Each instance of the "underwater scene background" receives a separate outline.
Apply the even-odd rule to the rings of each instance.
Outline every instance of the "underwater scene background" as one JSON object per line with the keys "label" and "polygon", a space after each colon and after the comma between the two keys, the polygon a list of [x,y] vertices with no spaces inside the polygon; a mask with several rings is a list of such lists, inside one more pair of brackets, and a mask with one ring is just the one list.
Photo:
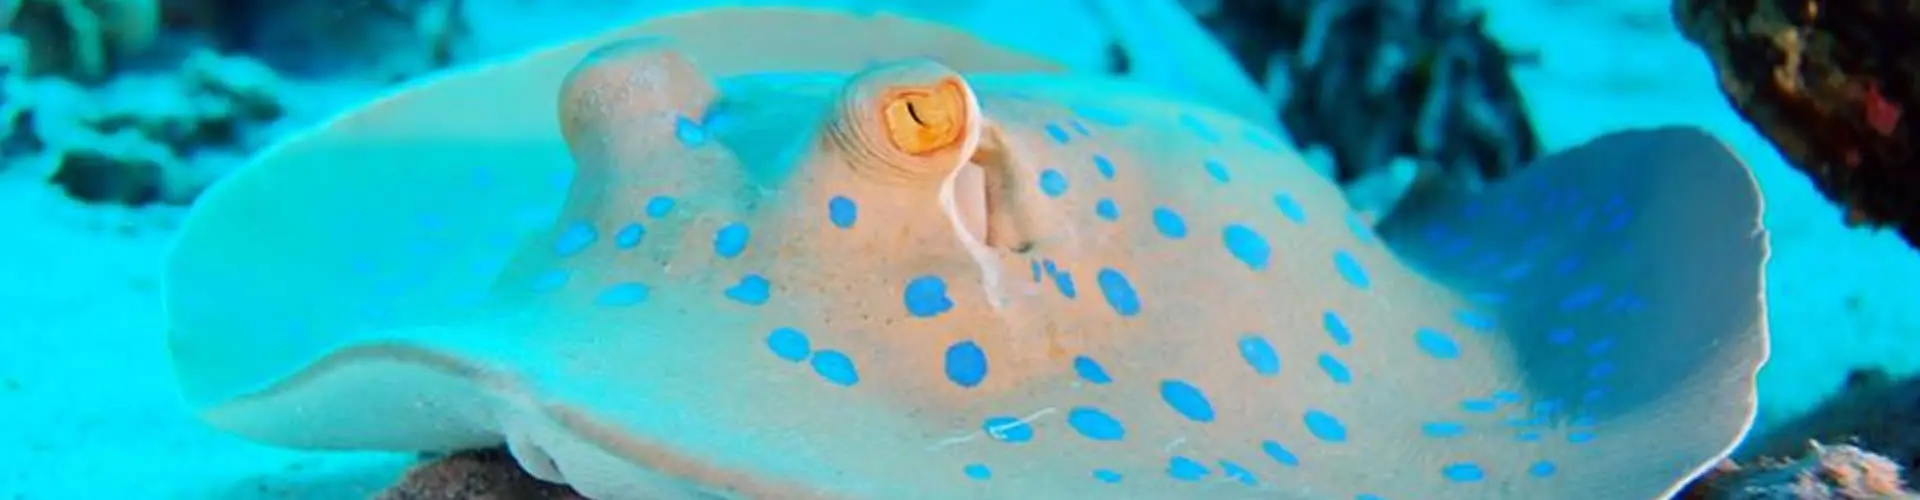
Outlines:
{"label": "underwater scene background", "polygon": [[[1650,491],[1692,498],[1905,498],[1903,471],[1919,461],[1920,283],[1920,180],[1910,156],[1913,130],[1899,117],[1919,89],[1905,28],[1920,23],[1920,9],[1835,7],[1826,2],[1671,0],[961,0],[0,0],[0,285],[0,498],[581,498],[554,480],[501,438],[477,450],[322,451],[287,445],[287,433],[250,441],[238,420],[210,417],[180,381],[225,368],[180,367],[181,360],[274,358],[241,340],[209,359],[182,353],[182,306],[167,297],[217,281],[179,282],[183,225],[200,224],[203,194],[294,136],[352,129],[334,117],[461,71],[533,61],[537,50],[674,14],[724,7],[809,7],[838,12],[891,13],[940,23],[1021,55],[1016,57],[908,29],[845,38],[899,41],[898,52],[926,51],[971,79],[973,65],[1026,74],[1043,58],[1074,74],[1127,79],[1155,87],[1210,123],[1269,123],[1287,152],[1219,153],[1225,158],[1299,157],[1354,207],[1353,221],[1420,220],[1464,191],[1559,197],[1501,180],[1579,178],[1573,189],[1625,181],[1529,171],[1589,160],[1536,161],[1622,131],[1681,125],[1704,129],[1750,168],[1764,205],[1764,327],[1721,334],[1674,329],[1672,350],[1641,337],[1636,347],[1665,357],[1613,359],[1595,370],[1668,375],[1673,360],[1691,360],[1743,391],[1661,393],[1668,381],[1636,378],[1646,392],[1701,398],[1664,407],[1624,447],[1676,462]],[[745,62],[711,74],[798,68],[886,43],[755,44],[754,38],[833,30],[741,22],[688,23],[673,34]],[[1505,472],[1423,455],[1434,482],[1511,485],[1482,491],[1548,491],[1553,498],[1601,498],[1634,488],[1527,489],[1525,476],[1633,475],[1636,467],[1580,471],[1570,462],[1525,461]],[[520,125],[483,123],[491,108],[536,109],[556,118],[555,88],[503,83],[459,101],[473,106],[443,128],[482,134]],[[1289,360],[1286,369],[1323,371],[1340,385],[1372,355],[1364,351],[1293,362],[1287,347],[1244,342],[1199,366],[1265,369],[1265,355]],[[1343,248],[1327,275],[1273,296],[1313,301],[1341,282],[1383,293],[1397,285],[1392,265],[1361,269]],[[756,463],[732,471],[674,474],[725,491],[649,490],[639,498],[767,497]],[[1188,467],[1179,454],[1164,474],[1299,491],[1224,458]],[[1155,395],[1191,421],[1236,411],[1225,396],[1183,392],[1184,381]],[[1732,246],[1723,258],[1623,248],[1596,260],[1670,257],[1675,275],[1744,262]],[[1701,204],[1641,220],[1708,221],[1739,196],[1702,190]],[[1125,278],[1087,268],[1077,273],[1085,301],[1102,291],[1115,311],[1131,315],[1113,292]],[[947,379],[970,388],[987,374],[985,354],[969,379],[970,349],[944,350]],[[1103,87],[1042,87],[1012,94],[1042,100],[1105,95]],[[663,135],[688,146],[732,140],[723,124]],[[1229,253],[1252,266],[1266,244],[1228,230]],[[1327,441],[1340,421],[1309,410],[1300,438]],[[1764,354],[1742,357],[1691,351],[1760,337]],[[1024,133],[1034,144],[1097,135],[1049,124]],[[1619,166],[1621,174],[1661,178],[1669,160],[1658,155]],[[1723,445],[1687,444],[1696,426],[1742,441],[1725,463]],[[1279,208],[1286,219],[1318,208],[1310,186]],[[980,484],[1016,475],[969,464],[953,477]],[[1120,143],[1151,154],[1189,151],[1171,138]],[[1671,284],[1703,298],[1742,290],[1739,284]],[[367,211],[341,210],[340,221],[383,213],[376,187],[367,187]],[[729,280],[728,299],[753,303],[753,280]],[[1046,196],[1059,199],[1068,182],[1033,171]],[[853,386],[822,361],[823,349],[808,354],[821,378]],[[835,200],[831,224],[853,226],[852,203]],[[1002,498],[930,486],[925,498]],[[1047,290],[1075,294],[1046,259]],[[1429,386],[1410,384],[1378,389],[1418,400]],[[624,247],[641,236],[605,230],[599,241]],[[569,132],[611,126],[590,116],[569,123]],[[916,282],[904,293],[913,316],[923,313]],[[1677,156],[1716,162],[1699,148],[1672,146]],[[314,436],[308,448],[411,448],[342,445]],[[1736,409],[1717,418],[1687,419],[1708,407]],[[644,301],[625,288],[598,301]],[[1197,297],[1231,305],[1241,298],[1203,291]],[[1765,358],[1756,380],[1732,375]],[[1440,358],[1440,342],[1423,335],[1419,347]],[[1318,337],[1323,319],[1314,308],[1303,313]],[[1300,498],[1379,498],[1309,491]],[[1111,198],[1089,213],[1117,219]],[[1099,435],[1080,420],[1054,427]],[[1135,274],[1142,297],[1162,289]],[[1199,129],[1183,116],[1162,131]],[[1396,246],[1415,265],[1432,255]],[[1419,238],[1382,229],[1390,244]],[[1701,315],[1739,319],[1738,313],[1703,308]],[[996,374],[1024,373],[995,359]],[[1421,294],[1400,301],[1410,317]],[[1295,447],[1310,467],[1315,448]],[[1098,386],[1083,364],[1072,373]],[[1425,478],[1397,486],[1421,492]]]}

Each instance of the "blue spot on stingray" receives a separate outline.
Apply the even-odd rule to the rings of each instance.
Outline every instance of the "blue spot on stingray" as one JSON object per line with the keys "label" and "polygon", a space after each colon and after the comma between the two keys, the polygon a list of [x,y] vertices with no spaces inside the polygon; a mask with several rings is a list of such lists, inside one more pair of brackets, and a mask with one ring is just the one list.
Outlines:
{"label": "blue spot on stingray", "polygon": [[714,235],[713,244],[715,253],[724,258],[731,258],[736,257],[744,251],[750,237],[750,232],[747,226],[742,223],[734,222],[723,227]]}
{"label": "blue spot on stingray", "polygon": [[1089,439],[1104,441],[1115,441],[1123,439],[1126,431],[1120,422],[1104,412],[1091,407],[1077,407],[1069,411],[1068,420],[1069,424],[1076,432]]}
{"label": "blue spot on stingray", "polygon": [[915,317],[924,318],[934,317],[951,309],[954,304],[947,295],[947,286],[942,278],[930,275],[924,275],[911,279],[906,287],[903,294],[904,303],[909,313]]}
{"label": "blue spot on stingray", "polygon": [[1345,218],[1349,230],[1358,241],[1363,244],[1371,244],[1375,239],[1371,228],[1356,214],[1352,213],[1348,213]]}
{"label": "blue spot on stingray", "polygon": [[677,204],[677,200],[669,196],[654,196],[649,199],[645,205],[644,210],[647,216],[651,218],[661,218],[671,213]]}
{"label": "blue spot on stingray", "polygon": [[1617,366],[1610,362],[1602,361],[1590,366],[1586,374],[1587,378],[1596,380],[1605,378],[1615,372]]}
{"label": "blue spot on stingray", "polygon": [[1256,145],[1256,147],[1268,152],[1281,152],[1281,147],[1278,141],[1266,132],[1262,130],[1254,128],[1244,128],[1242,132],[1243,139]]}
{"label": "blue spot on stingray", "polygon": [[1194,116],[1185,113],[1181,113],[1178,118],[1181,125],[1185,127],[1202,139],[1209,142],[1218,142],[1220,139],[1218,133]]}
{"label": "blue spot on stingray", "polygon": [[1209,176],[1219,183],[1226,183],[1230,182],[1230,176],[1229,172],[1224,164],[1214,159],[1207,159],[1202,163]]}
{"label": "blue spot on stingray", "polygon": [[1009,443],[1024,443],[1032,440],[1034,436],[1034,429],[1028,424],[1017,418],[1006,416],[998,416],[986,419],[982,426],[983,431],[991,438],[998,441]]}
{"label": "blue spot on stingray", "polygon": [[724,296],[730,299],[744,304],[756,306],[763,305],[770,299],[770,282],[765,278],[757,274],[749,274],[724,291]]}
{"label": "blue spot on stingray", "polygon": [[1057,170],[1049,168],[1042,171],[1039,177],[1039,186],[1043,193],[1049,197],[1053,198],[1057,198],[1063,195],[1068,188],[1068,182],[1066,176]]}
{"label": "blue spot on stingray", "polygon": [[1100,175],[1104,178],[1110,180],[1114,179],[1116,173],[1114,164],[1107,158],[1101,155],[1093,155],[1092,159],[1095,166]]}
{"label": "blue spot on stingray", "polygon": [[835,350],[819,350],[811,357],[811,365],[816,374],[830,382],[842,386],[853,386],[860,380],[854,362],[845,354]]}
{"label": "blue spot on stingray", "polygon": [[1116,203],[1112,200],[1107,198],[1102,198],[1096,202],[1095,209],[1096,215],[1102,219],[1110,221],[1116,220],[1119,216],[1119,210]]}
{"label": "blue spot on stingray", "polygon": [[643,284],[634,282],[627,282],[608,286],[599,293],[595,300],[597,305],[614,307],[635,305],[645,301],[650,296],[650,289]]}
{"label": "blue spot on stingray", "polygon": [[1498,402],[1488,399],[1468,399],[1461,402],[1460,406],[1462,411],[1470,413],[1490,413],[1498,409]]}
{"label": "blue spot on stingray", "polygon": [[1238,343],[1238,349],[1243,359],[1257,374],[1265,376],[1273,376],[1279,373],[1281,362],[1277,353],[1268,340],[1256,334],[1249,333],[1242,336]]}
{"label": "blue spot on stingray", "polygon": [[637,223],[629,223],[616,233],[615,240],[616,247],[620,249],[630,249],[638,245],[642,240],[645,234],[645,228],[641,225]]}
{"label": "blue spot on stingray", "polygon": [[1310,434],[1323,441],[1336,443],[1343,442],[1347,439],[1347,431],[1343,423],[1333,415],[1317,410],[1307,410],[1303,416],[1303,420]]}
{"label": "blue spot on stingray", "polygon": [[1454,422],[1439,421],[1437,422],[1428,422],[1422,424],[1422,432],[1425,436],[1435,438],[1449,438],[1458,436],[1464,433],[1465,429],[1464,425]]}
{"label": "blue spot on stingray", "polygon": [[983,350],[974,342],[970,340],[953,343],[945,352],[945,373],[947,378],[956,385],[969,388],[977,386],[986,376],[988,372],[988,359]]}
{"label": "blue spot on stingray", "polygon": [[1575,338],[1575,332],[1571,328],[1563,327],[1557,327],[1547,331],[1547,338],[1548,342],[1556,345],[1565,345],[1571,343]]}
{"label": "blue spot on stingray", "polygon": [[1354,500],[1385,500],[1384,497],[1372,494],[1359,494],[1354,497]]}
{"label": "blue spot on stingray", "polygon": [[1553,272],[1558,276],[1567,276],[1578,270],[1581,262],[1578,256],[1567,256],[1562,258],[1555,263]]}
{"label": "blue spot on stingray", "polygon": [[1052,275],[1056,288],[1065,298],[1072,299],[1077,298],[1077,291],[1074,283],[1071,274],[1067,272],[1054,272]]}
{"label": "blue spot on stingray", "polygon": [[591,223],[583,222],[576,222],[566,227],[555,242],[553,250],[557,256],[568,257],[578,254],[593,244],[598,238],[598,233]]}
{"label": "blue spot on stingray", "polygon": [[1564,312],[1569,312],[1589,306],[1598,301],[1604,293],[1598,285],[1588,285],[1576,290],[1565,297],[1558,304],[1559,309]]}
{"label": "blue spot on stingray", "polygon": [[1153,209],[1152,220],[1157,231],[1165,237],[1173,239],[1183,239],[1187,234],[1187,228],[1183,218],[1171,209],[1161,206]]}
{"label": "blue spot on stingray", "polygon": [[1248,486],[1257,486],[1259,482],[1252,472],[1236,463],[1228,460],[1223,459],[1218,461],[1218,464],[1223,476]]}
{"label": "blue spot on stingray", "polygon": [[1140,301],[1129,280],[1119,271],[1109,268],[1102,268],[1097,275],[1096,280],[1108,305],[1119,315],[1131,317],[1140,311]]}
{"label": "blue spot on stingray", "polygon": [[1493,317],[1489,315],[1471,310],[1464,309],[1455,311],[1454,316],[1455,321],[1474,330],[1485,331],[1492,330],[1496,325]]}
{"label": "blue spot on stingray", "polygon": [[707,133],[702,126],[687,116],[682,115],[676,118],[675,134],[680,143],[689,148],[701,146],[707,141]]}
{"label": "blue spot on stingray", "polygon": [[1596,438],[1594,433],[1582,431],[1576,431],[1567,434],[1566,439],[1569,443],[1577,444],[1589,442]]}
{"label": "blue spot on stingray", "polygon": [[1273,202],[1282,214],[1287,218],[1295,223],[1300,223],[1304,224],[1306,220],[1306,216],[1303,209],[1291,195],[1285,193],[1281,193],[1273,196]]}
{"label": "blue spot on stingray", "polygon": [[1334,265],[1341,276],[1351,285],[1361,289],[1366,289],[1370,287],[1370,278],[1364,269],[1352,255],[1344,250],[1336,250],[1333,256]]}
{"label": "blue spot on stingray", "polygon": [[715,129],[721,129],[733,123],[733,114],[728,112],[729,106],[725,102],[712,104],[706,111],[706,115],[703,119],[703,127],[710,130]]}
{"label": "blue spot on stingray", "polygon": [[1457,483],[1467,483],[1476,482],[1484,479],[1485,474],[1482,468],[1475,464],[1462,462],[1450,464],[1443,466],[1442,471],[1443,476],[1449,481]]}
{"label": "blue spot on stingray", "polygon": [[1108,484],[1117,483],[1122,480],[1122,475],[1118,472],[1107,469],[1097,469],[1092,472],[1092,477],[1097,480]]}
{"label": "blue spot on stingray", "polygon": [[1261,449],[1268,457],[1277,463],[1289,467],[1297,467],[1300,463],[1298,458],[1295,454],[1285,447],[1277,442],[1270,440],[1266,440],[1261,443]]}
{"label": "blue spot on stingray", "polygon": [[836,227],[844,229],[849,228],[856,223],[858,215],[858,206],[854,201],[843,196],[835,196],[828,201],[828,214],[830,222]]}
{"label": "blue spot on stingray", "polygon": [[1077,120],[1070,120],[1069,124],[1073,131],[1083,136],[1087,136],[1090,135],[1090,131],[1084,124]]}
{"label": "blue spot on stingray", "polygon": [[1418,347],[1430,356],[1439,359],[1454,359],[1459,357],[1460,353],[1459,345],[1448,335],[1433,328],[1421,327],[1416,329],[1414,336]]}
{"label": "blue spot on stingray", "polygon": [[964,468],[965,475],[974,480],[986,480],[991,478],[991,471],[985,464],[968,464]]}
{"label": "blue spot on stingray", "polygon": [[1208,399],[1201,390],[1184,381],[1178,380],[1163,380],[1160,387],[1160,394],[1164,402],[1177,412],[1189,419],[1198,422],[1205,423],[1212,422],[1215,418],[1215,412]]}
{"label": "blue spot on stingray", "polygon": [[1091,358],[1086,356],[1077,356],[1074,360],[1073,365],[1075,372],[1084,380],[1090,383],[1102,385],[1110,383],[1112,379],[1106,371],[1103,366]]}
{"label": "blue spot on stingray", "polygon": [[1528,474],[1534,477],[1547,477],[1551,476],[1557,472],[1557,465],[1550,461],[1537,461],[1529,466],[1528,470]]}
{"label": "blue spot on stingray", "polygon": [[1045,126],[1045,131],[1051,139],[1060,144],[1066,144],[1070,138],[1066,131],[1056,124],[1050,123]]}
{"label": "blue spot on stingray", "polygon": [[1352,343],[1352,334],[1349,328],[1338,314],[1330,310],[1323,313],[1323,328],[1331,339],[1338,345],[1346,346]]}
{"label": "blue spot on stingray", "polygon": [[1210,473],[1209,469],[1204,465],[1185,456],[1174,456],[1169,459],[1167,474],[1174,479],[1184,481],[1198,481]]}
{"label": "blue spot on stingray", "polygon": [[1532,272],[1533,268],[1533,263],[1529,261],[1515,263],[1500,273],[1500,278],[1506,281],[1513,282],[1524,278]]}
{"label": "blue spot on stingray", "polygon": [[1318,363],[1322,370],[1335,383],[1344,385],[1351,383],[1351,373],[1344,363],[1330,353],[1322,353],[1318,358]]}
{"label": "blue spot on stingray", "polygon": [[1254,270],[1264,270],[1269,263],[1271,254],[1271,247],[1264,237],[1255,232],[1250,228],[1240,224],[1229,224],[1222,231],[1222,242],[1232,256]]}
{"label": "blue spot on stingray", "polygon": [[1621,212],[1623,213],[1614,214],[1609,217],[1603,229],[1608,233],[1615,233],[1625,228],[1631,220],[1632,216],[1632,212]]}
{"label": "blue spot on stingray", "polygon": [[1590,343],[1584,350],[1585,355],[1589,357],[1596,357],[1606,353],[1614,344],[1614,339],[1611,337],[1604,337]]}
{"label": "blue spot on stingray", "polygon": [[564,270],[552,270],[543,273],[534,279],[530,286],[530,291],[537,293],[545,293],[554,291],[563,287],[570,280],[571,272]]}
{"label": "blue spot on stingray", "polygon": [[1036,259],[1034,260],[1030,260],[1031,280],[1036,283],[1040,281],[1042,274],[1040,261]]}
{"label": "blue spot on stingray", "polygon": [[789,327],[781,327],[773,330],[766,339],[767,346],[777,357],[792,362],[799,362],[805,360],[811,353],[811,343],[806,334],[797,329]]}
{"label": "blue spot on stingray", "polygon": [[1070,107],[1075,114],[1097,124],[1116,127],[1128,125],[1131,121],[1126,115],[1109,109],[1092,106],[1077,105]]}

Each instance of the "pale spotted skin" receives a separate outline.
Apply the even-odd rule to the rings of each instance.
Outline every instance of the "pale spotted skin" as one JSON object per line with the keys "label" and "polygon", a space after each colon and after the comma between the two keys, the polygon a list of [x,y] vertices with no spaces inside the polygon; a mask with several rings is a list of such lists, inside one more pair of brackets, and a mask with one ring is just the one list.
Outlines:
{"label": "pale spotted skin", "polygon": [[[1420,199],[1374,231],[1289,149],[1233,115],[1124,83],[1058,73],[1054,65],[921,22],[777,9],[715,9],[616,30],[400,91],[279,144],[199,198],[167,263],[168,341],[186,401],[212,426],[263,442],[301,448],[443,451],[505,444],[529,472],[598,499],[759,498],[1192,498],[1515,499],[1661,497],[1728,451],[1753,418],[1753,376],[1767,349],[1760,276],[1767,249],[1754,185],[1745,168],[1711,137],[1681,128],[1613,134],[1549,158],[1473,197]],[[906,112],[881,97],[931,87],[945,95]]]}
{"label": "pale spotted skin", "polygon": [[[540,367],[544,398],[571,434],[595,441],[634,468],[662,470],[711,494],[849,498],[1561,498],[1600,491],[1626,498],[1660,495],[1723,452],[1745,424],[1673,439],[1670,456],[1624,460],[1664,427],[1605,406],[1603,381],[1568,375],[1618,369],[1603,357],[1551,363],[1522,354],[1539,315],[1504,311],[1488,289],[1461,290],[1421,277],[1378,240],[1329,184],[1266,133],[1228,116],[1115,84],[1049,76],[962,76],[928,61],[893,61],[859,74],[710,79],[668,43],[649,39],[603,51],[577,69],[562,96],[562,120],[580,170],[557,226],[520,256],[497,290],[508,334],[536,338],[560,365]],[[926,156],[903,155],[884,141],[836,134],[871,123],[872,94],[962,77],[971,99],[966,140]],[[1750,386],[1660,415],[1715,420],[1750,410]],[[1605,297],[1614,316],[1636,315],[1630,294]],[[1736,355],[1725,370],[1749,376],[1757,356]],[[967,215],[969,192],[984,200],[984,219]],[[1578,328],[1621,320],[1556,319]],[[1595,199],[1590,210],[1632,218]],[[954,177],[970,160],[979,178]]]}

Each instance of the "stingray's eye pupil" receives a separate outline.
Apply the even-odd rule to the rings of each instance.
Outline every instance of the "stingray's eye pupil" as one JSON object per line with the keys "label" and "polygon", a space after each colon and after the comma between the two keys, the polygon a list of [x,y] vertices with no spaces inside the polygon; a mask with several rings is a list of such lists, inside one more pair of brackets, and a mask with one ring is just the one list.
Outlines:
{"label": "stingray's eye pupil", "polygon": [[956,80],[944,80],[933,85],[900,87],[884,94],[881,110],[887,137],[895,147],[908,154],[915,155],[928,154],[959,143],[966,131],[969,110],[964,85]]}
{"label": "stingray's eye pupil", "polygon": [[909,101],[906,104],[909,115],[915,123],[923,126],[927,125],[924,119],[920,118],[918,109],[913,102]]}

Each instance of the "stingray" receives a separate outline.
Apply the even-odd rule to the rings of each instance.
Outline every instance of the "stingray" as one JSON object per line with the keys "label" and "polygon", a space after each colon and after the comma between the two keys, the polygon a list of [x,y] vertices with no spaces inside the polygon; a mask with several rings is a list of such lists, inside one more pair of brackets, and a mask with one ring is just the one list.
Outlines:
{"label": "stingray", "polygon": [[1310,499],[1664,498],[1726,454],[1751,427],[1755,373],[1767,357],[1761,270],[1768,253],[1756,183],[1723,143],[1694,128],[1617,131],[1553,155],[1479,193],[1432,197],[1376,226],[1355,215],[1337,188],[1259,123],[1147,85],[1067,72],[947,29],[896,18],[755,9],[692,16],[790,43],[774,61],[693,30],[650,28],[615,32],[417,85],[289,139],[211,189],[195,206],[167,263],[165,289],[170,344],[185,399],[212,426],[261,442],[296,448],[424,451],[506,446],[525,470],[596,498],[1290,498]]}

